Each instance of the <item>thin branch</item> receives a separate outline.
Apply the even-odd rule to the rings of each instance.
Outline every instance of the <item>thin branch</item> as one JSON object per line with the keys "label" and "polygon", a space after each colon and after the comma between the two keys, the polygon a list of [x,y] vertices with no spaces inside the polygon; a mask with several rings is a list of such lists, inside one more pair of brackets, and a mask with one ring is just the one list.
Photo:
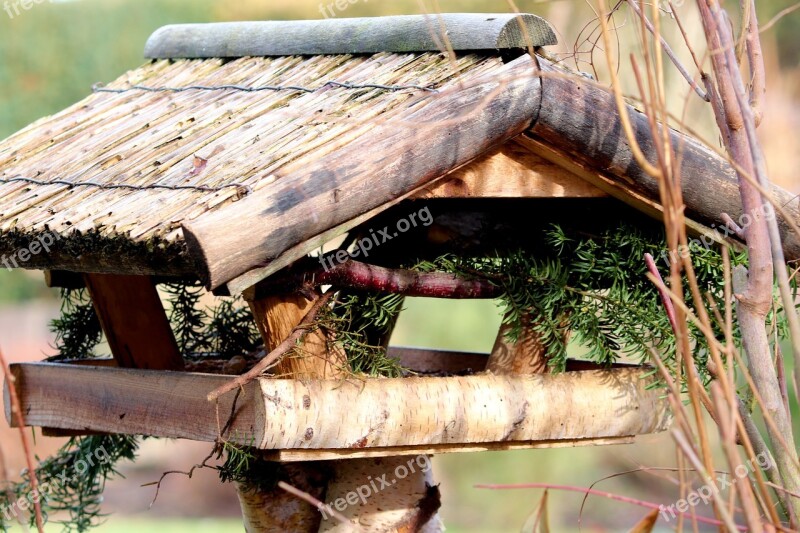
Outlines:
{"label": "thin branch", "polygon": [[[576,486],[566,485],[560,485],[544,483],[523,483],[521,484],[476,484],[475,488],[498,490],[521,489],[547,489],[568,491],[594,495],[651,509],[661,510],[661,506],[657,504],[608,492]],[[697,521],[707,524],[714,525],[728,525],[723,522],[712,518],[697,516]],[[743,526],[734,526],[734,530],[746,531]],[[676,514],[685,516],[688,514],[676,510]]]}
{"label": "thin branch", "polygon": [[607,12],[605,0],[599,0],[599,9],[600,11],[598,16],[601,27],[601,32],[604,43],[604,50],[609,67],[609,71],[612,79],[611,87],[619,113],[619,118],[627,139],[632,153],[636,161],[643,170],[648,174],[656,178],[661,177],[661,170],[649,162],[640,147],[637,140],[630,121],[629,112],[628,108],[623,99],[618,78],[614,66],[611,50],[611,46],[610,31],[606,20]]}
{"label": "thin branch", "polygon": [[29,475],[30,485],[32,494],[37,495],[33,499],[36,525],[39,533],[44,533],[44,522],[41,507],[41,498],[38,492],[38,482],[37,475],[33,453],[15,384],[15,379],[8,366],[2,351],[0,351],[0,363],[6,380],[12,420],[15,419],[18,426],[24,452]]}
{"label": "thin branch", "polygon": [[798,3],[783,9],[779,12],[763,26],[760,28],[759,33],[762,33],[767,31],[780,21],[782,18],[800,8],[800,1]]}
{"label": "thin branch", "polygon": [[651,274],[660,281],[661,285],[656,285],[658,290],[669,321],[674,333],[677,335],[678,331],[674,306],[668,292],[661,289],[665,284],[652,256],[650,253],[645,253],[644,256],[647,267]]}
{"label": "thin branch", "polygon": [[293,329],[291,334],[266,356],[255,365],[252,369],[209,393],[207,397],[208,401],[215,401],[223,394],[244,386],[258,377],[266,370],[276,363],[300,342],[313,327],[313,323],[321,310],[328,302],[333,295],[334,291],[328,291],[315,302],[297,326]]}
{"label": "thin branch", "polygon": [[[663,36],[659,36],[660,42],[664,51],[679,72],[689,84],[696,93],[706,102],[710,101],[709,95],[695,82],[693,78],[677,57]],[[645,14],[644,15],[636,4],[636,0],[626,0],[629,6],[633,9],[637,16],[641,18],[650,33],[654,35],[654,29],[652,24]]]}
{"label": "thin branch", "polygon": [[[707,472],[703,464],[699,459],[684,435],[679,429],[673,429],[671,432],[674,439],[684,454],[695,469],[704,479],[709,481],[713,479]],[[729,513],[724,501],[720,495],[719,491],[712,489],[712,496],[716,504],[716,510],[725,526],[730,530],[742,529],[741,526],[736,525]]]}
{"label": "thin branch", "polygon": [[352,531],[363,531],[363,529],[338,511],[325,504],[310,494],[299,489],[283,481],[278,481],[277,486],[283,490],[309,503],[322,513],[323,512],[329,513],[333,517]]}
{"label": "thin branch", "polygon": [[[484,279],[467,279],[452,273],[438,272],[422,272],[406,269],[394,269],[368,264],[350,259],[328,269],[310,266],[311,261],[304,262],[286,274],[273,280],[267,279],[256,286],[256,298],[279,290],[283,291],[309,285],[316,287],[325,285],[422,297],[458,299],[490,299],[498,297],[502,292],[499,287]],[[319,262],[329,260],[324,257]]]}

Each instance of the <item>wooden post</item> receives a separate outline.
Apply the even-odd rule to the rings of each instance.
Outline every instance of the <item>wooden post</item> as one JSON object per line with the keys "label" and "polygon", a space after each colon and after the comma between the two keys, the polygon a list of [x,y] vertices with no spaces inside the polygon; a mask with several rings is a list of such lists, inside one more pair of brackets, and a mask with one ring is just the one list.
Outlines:
{"label": "wooden post", "polygon": [[114,358],[120,367],[159,370],[184,370],[184,363],[156,288],[149,276],[112,275],[108,274],[84,274],[84,280]]}
{"label": "wooden post", "polygon": [[[260,490],[248,484],[240,483],[237,487],[246,533],[281,532],[317,532],[323,516],[315,507],[277,487],[271,490]],[[298,294],[265,297],[256,299],[254,290],[248,290],[244,294],[265,344],[265,349],[269,352],[290,335],[294,327],[298,325],[315,301]],[[307,334],[297,354],[287,356],[273,369],[276,375],[299,378],[319,379],[339,375],[347,366],[345,354],[339,352],[328,353],[327,341],[321,332],[316,331]],[[322,460],[299,463],[282,463],[279,472],[279,479],[323,501],[328,482],[332,474],[330,465]]]}
{"label": "wooden post", "polygon": [[509,341],[507,336],[511,328],[509,324],[502,324],[500,328],[491,353],[487,362],[486,370],[496,374],[542,374],[548,372],[546,348],[532,330],[526,329],[521,333],[516,343]]}
{"label": "wooden post", "polygon": [[[64,285],[74,288],[84,285],[88,290],[103,331],[114,358],[120,367],[158,370],[184,370],[184,362],[162,304],[152,279],[148,276],[97,274],[84,274],[82,284],[79,276],[60,275],[56,278],[65,281]],[[41,434],[48,437],[70,437],[95,433],[84,430],[68,430],[44,427]],[[53,286],[54,275],[49,271],[44,274],[48,286]]]}
{"label": "wooden post", "polygon": [[[428,455],[416,457],[393,457],[378,459],[357,459],[334,461],[312,461],[281,464],[281,479],[325,503],[334,504],[341,499],[347,504],[342,514],[369,528],[380,525],[383,530],[416,531],[443,531],[437,512],[439,506],[438,491],[433,486]],[[277,488],[270,491],[259,490],[241,483],[237,488],[247,532],[286,531],[303,532],[348,530],[348,526],[339,523],[328,513],[324,514],[311,505]],[[302,319],[314,302],[298,294],[252,299],[256,292],[246,291],[244,295],[250,306],[268,351],[284,340]],[[328,350],[329,344],[321,332],[313,332],[307,335],[298,354],[285,358],[275,369],[276,374],[298,378],[321,379],[347,375],[346,353]],[[373,491],[361,501],[350,503],[356,491],[374,478],[378,479],[384,474],[393,477],[396,468],[405,475],[394,484],[379,491]],[[417,466],[412,470],[409,464]]]}
{"label": "wooden post", "polygon": [[[299,294],[283,296],[269,296],[259,299],[251,299],[252,290],[243,294],[252,311],[268,352],[275,348],[279,343],[289,336],[293,329],[304,317],[314,302]],[[300,353],[285,357],[274,369],[275,375],[317,379],[341,375],[347,366],[346,356],[342,351],[327,352],[328,341],[321,332],[315,331],[306,335]]]}

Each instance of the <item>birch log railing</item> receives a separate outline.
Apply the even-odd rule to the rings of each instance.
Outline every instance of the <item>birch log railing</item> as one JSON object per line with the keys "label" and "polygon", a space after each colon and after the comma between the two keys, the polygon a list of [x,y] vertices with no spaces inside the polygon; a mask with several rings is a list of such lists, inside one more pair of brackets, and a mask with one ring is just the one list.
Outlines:
{"label": "birch log railing", "polygon": [[[630,367],[537,375],[475,375],[471,376],[310,380],[259,378],[243,387],[226,439],[266,450],[293,450],[311,460],[317,451],[335,452],[341,457],[367,455],[360,452],[371,451],[375,455],[397,455],[397,449],[458,451],[459,446],[471,451],[482,446],[489,449],[515,443],[520,447],[541,447],[543,442],[576,442],[634,436],[666,430],[671,418],[661,390],[649,388],[652,378],[643,378],[649,368]],[[207,394],[230,380],[231,376],[42,363],[12,365],[19,396],[29,425],[125,434],[139,434],[213,442],[219,437],[216,409],[208,407]],[[232,413],[234,393],[220,397],[219,413]]]}

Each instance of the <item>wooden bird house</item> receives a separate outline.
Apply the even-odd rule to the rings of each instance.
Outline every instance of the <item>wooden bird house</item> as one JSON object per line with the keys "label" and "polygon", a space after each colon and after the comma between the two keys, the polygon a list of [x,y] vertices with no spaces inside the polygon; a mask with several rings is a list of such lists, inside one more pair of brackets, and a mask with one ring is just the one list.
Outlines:
{"label": "wooden bird house", "polygon": [[[396,315],[381,316],[358,333],[397,367],[393,377],[361,371],[340,331],[314,321],[364,293],[392,296],[396,310],[406,296],[509,299],[535,280],[520,273],[519,288],[458,261],[464,257],[481,258],[490,270],[498,250],[552,250],[555,225],[585,236],[606,228],[657,226],[660,213],[658,182],[638,165],[627,142],[613,94],[593,81],[566,68],[545,50],[557,40],[547,22],[533,15],[448,14],[360,19],[179,25],[158,29],[146,43],[146,62],[58,114],[40,120],[0,143],[0,253],[15,257],[17,267],[45,270],[51,286],[86,288],[113,358],[12,365],[26,423],[54,434],[94,432],[192,439],[258,449],[263,459],[284,464],[284,480],[323,501],[332,502],[414,458],[443,453],[622,443],[669,427],[670,415],[651,368],[623,361],[608,365],[562,357],[570,329],[530,313],[507,317],[491,354],[459,353],[387,345]],[[243,297],[264,344],[248,353],[189,358],[162,303],[158,285],[198,283],[218,296]],[[713,238],[722,213],[741,216],[737,186],[729,163],[695,139],[663,126],[680,151],[683,195],[697,234]],[[416,470],[389,488],[341,512],[366,528],[429,531],[439,528],[434,474]],[[345,526],[277,488],[252,490],[240,481],[240,496],[248,531],[338,530]],[[656,153],[646,117],[630,106],[624,108],[647,158]],[[783,190],[772,191],[787,214],[797,217],[798,202]],[[796,235],[784,231],[783,240],[793,257],[800,248]],[[597,308],[571,311],[592,319]],[[347,309],[362,317],[374,316],[356,306]],[[552,365],[556,344],[563,360]],[[600,325],[614,330],[614,316]]]}

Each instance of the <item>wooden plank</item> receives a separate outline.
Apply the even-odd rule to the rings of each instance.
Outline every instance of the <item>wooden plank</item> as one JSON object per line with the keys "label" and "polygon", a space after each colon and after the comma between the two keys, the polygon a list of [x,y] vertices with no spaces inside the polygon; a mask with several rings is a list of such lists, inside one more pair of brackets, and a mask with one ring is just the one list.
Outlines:
{"label": "wooden plank", "polygon": [[85,274],[84,281],[91,296],[94,307],[113,355],[120,367],[159,370],[181,370],[184,366],[183,359],[178,347],[158,293],[150,277],[101,274]]}
{"label": "wooden plank", "polygon": [[609,196],[605,192],[558,165],[532,152],[518,143],[510,141],[494,149],[467,165],[450,173],[416,193],[412,198],[596,198]]}
{"label": "wooden plank", "polygon": [[[208,402],[206,395],[217,386],[228,381],[231,377],[181,372],[126,369],[45,363],[11,365],[18,389],[24,393],[26,402],[38,415],[25,421],[31,425],[74,430],[151,435],[213,442],[220,433],[216,414],[224,426],[233,408],[235,394],[219,398],[219,408]],[[244,387],[236,403],[236,412],[229,431],[224,435],[237,443],[246,444],[257,438],[263,438],[264,429],[256,424],[265,417],[257,411],[262,403],[254,400],[260,396],[258,383],[252,383]]]}
{"label": "wooden plank", "polygon": [[[534,126],[529,130],[528,134],[594,169],[600,169],[621,189],[634,192],[654,203],[660,198],[658,180],[650,176],[635,161],[623,129],[613,94],[593,82],[578,76],[569,76],[545,58],[539,58],[543,73],[556,73],[547,77],[543,85],[541,110]],[[680,162],[681,187],[688,217],[713,228],[725,227],[720,217],[723,212],[738,220],[743,216],[737,178],[733,169],[727,161],[693,138],[670,128],[669,133],[672,145]],[[636,139],[648,161],[655,163],[657,159],[655,147],[646,116],[631,106],[626,107]],[[787,261],[800,258],[800,235],[795,234],[782,216],[777,215]],[[800,199],[777,186],[772,186],[771,192],[774,199],[794,221],[800,221]]]}
{"label": "wooden plank", "polygon": [[487,443],[481,444],[451,444],[378,448],[368,449],[332,449],[312,450],[302,449],[280,450],[270,450],[263,452],[266,459],[278,462],[289,462],[383,457],[392,456],[425,455],[434,455],[448,453],[470,453],[492,451],[504,451],[530,449],[541,449],[588,446],[602,446],[620,444],[629,444],[634,442],[635,436],[614,437],[579,439],[568,439],[544,441],[510,442]]}
{"label": "wooden plank", "polygon": [[[542,18],[529,14],[508,14],[451,13],[438,15],[414,15],[354,18],[327,18],[319,20],[233,22],[222,23],[169,25],[158,29],[148,39],[144,52],[145,58],[158,59],[347,54],[361,54],[385,52],[435,52],[446,51],[444,36],[445,31],[451,50],[460,51],[523,49],[557,44],[557,39],[550,25]],[[325,17],[325,5],[319,6]]]}
{"label": "wooden plank", "polygon": [[[375,127],[370,134],[319,160],[294,172],[279,176],[273,185],[256,191],[245,199],[183,224],[184,234],[190,253],[203,268],[203,278],[212,289],[254,268],[264,267],[291,249],[295,260],[314,249],[297,245],[374,209],[379,208],[483,154],[487,150],[524,131],[537,116],[541,81],[535,74],[536,64],[530,56],[522,56],[489,77],[484,77],[469,86],[426,97],[407,111]],[[447,123],[447,135],[441,133]]]}
{"label": "wooden plank", "polygon": [[387,350],[387,355],[398,360],[403,367],[408,369],[412,372],[425,373],[444,373],[448,374],[471,373],[482,371],[486,365],[488,354],[439,350],[409,347],[389,346]]}
{"label": "wooden plank", "polygon": [[[636,367],[530,376],[499,376],[380,378],[305,380],[260,378],[249,384],[241,394],[229,439],[264,449],[331,449],[554,440],[615,437],[650,433],[666,429],[670,422],[667,403],[659,390],[645,390],[653,381],[641,377],[651,369]],[[16,364],[18,391],[30,425],[213,441],[219,434],[215,409],[204,396],[229,380],[231,376],[77,366],[48,363]],[[223,422],[231,408],[234,392],[221,397],[220,411]]]}

